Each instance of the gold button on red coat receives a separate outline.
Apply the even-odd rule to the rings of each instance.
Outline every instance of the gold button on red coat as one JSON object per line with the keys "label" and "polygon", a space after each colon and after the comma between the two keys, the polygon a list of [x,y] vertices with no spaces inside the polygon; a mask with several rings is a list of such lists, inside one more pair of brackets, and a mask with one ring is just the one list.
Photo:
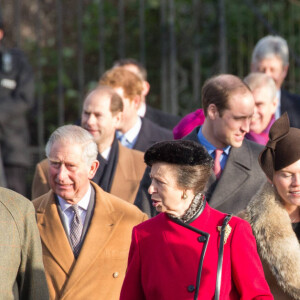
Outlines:
{"label": "gold button on red coat", "polygon": [[114,272],[113,274],[113,278],[117,278],[119,275],[119,273],[118,272]]}

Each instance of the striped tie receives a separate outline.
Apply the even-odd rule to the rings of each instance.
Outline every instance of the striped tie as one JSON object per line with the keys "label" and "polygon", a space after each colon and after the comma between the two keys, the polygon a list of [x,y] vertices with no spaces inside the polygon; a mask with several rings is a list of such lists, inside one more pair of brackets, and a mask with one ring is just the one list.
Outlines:
{"label": "striped tie", "polygon": [[221,175],[222,171],[220,163],[220,159],[222,154],[223,154],[223,149],[216,149],[215,151],[215,155],[214,166],[213,170],[215,174],[217,179],[219,179]]}

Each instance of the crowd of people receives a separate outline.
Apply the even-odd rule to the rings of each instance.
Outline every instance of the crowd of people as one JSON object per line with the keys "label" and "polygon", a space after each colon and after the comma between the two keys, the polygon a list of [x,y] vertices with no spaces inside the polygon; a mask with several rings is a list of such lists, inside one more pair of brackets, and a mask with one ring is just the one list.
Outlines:
{"label": "crowd of people", "polygon": [[[46,158],[37,164],[32,184],[32,202],[22,196],[27,159],[24,151],[18,156],[14,151],[24,149],[15,141],[15,147],[6,143],[15,125],[14,120],[21,117],[20,142],[26,134],[25,115],[31,104],[32,74],[22,54],[1,48],[0,119],[2,162],[0,166],[7,182],[0,183],[0,214],[1,218],[0,299],[120,299],[124,300],[161,299],[280,299],[300,299],[300,144],[300,97],[281,89],[288,70],[288,44],[280,36],[267,36],[258,41],[252,55],[251,72],[243,79],[231,74],[219,74],[207,79],[202,88],[202,107],[181,118],[148,106],[146,97],[150,90],[146,68],[133,59],[120,59],[100,77],[98,86],[88,93],[83,102],[80,126],[66,125],[57,128],[51,135],[45,148]],[[0,25],[0,41],[4,30]]]}

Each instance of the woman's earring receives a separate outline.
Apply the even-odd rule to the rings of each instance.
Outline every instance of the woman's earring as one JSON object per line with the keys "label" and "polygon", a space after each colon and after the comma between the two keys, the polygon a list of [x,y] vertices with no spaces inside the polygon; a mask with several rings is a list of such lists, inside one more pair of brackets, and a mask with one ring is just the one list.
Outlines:
{"label": "woman's earring", "polygon": [[183,193],[183,198],[184,200],[188,198],[187,197],[186,193]]}

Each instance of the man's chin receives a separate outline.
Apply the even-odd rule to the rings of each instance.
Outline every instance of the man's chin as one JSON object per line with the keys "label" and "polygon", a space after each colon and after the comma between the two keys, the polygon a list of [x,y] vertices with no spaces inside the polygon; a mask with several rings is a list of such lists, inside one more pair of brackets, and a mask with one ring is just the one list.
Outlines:
{"label": "man's chin", "polygon": [[243,142],[244,138],[242,139],[234,139],[236,140],[232,141],[231,146],[237,148],[241,147]]}

